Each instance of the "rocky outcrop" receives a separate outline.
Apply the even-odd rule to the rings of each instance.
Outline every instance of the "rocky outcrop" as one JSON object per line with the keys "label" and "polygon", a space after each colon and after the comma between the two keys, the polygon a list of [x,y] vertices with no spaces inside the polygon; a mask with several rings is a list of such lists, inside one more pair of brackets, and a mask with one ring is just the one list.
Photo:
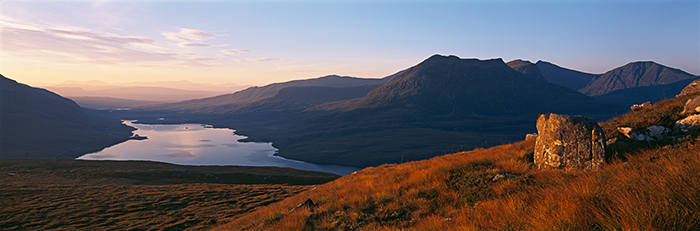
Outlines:
{"label": "rocky outcrop", "polygon": [[693,115],[684,119],[677,121],[673,129],[673,134],[676,135],[687,135],[700,134],[700,115]]}
{"label": "rocky outcrop", "polygon": [[689,84],[683,89],[682,88],[680,95],[678,96],[686,95],[698,92],[700,92],[700,79],[696,79],[698,80],[695,80]]}
{"label": "rocky outcrop", "polygon": [[537,121],[538,136],[536,141],[534,157],[534,163],[538,168],[569,169],[579,169],[594,170],[599,168],[603,163],[605,159],[605,139],[603,131],[594,119],[578,116],[569,116],[550,113],[540,115]]}
{"label": "rocky outcrop", "polygon": [[685,115],[694,114],[700,113],[700,96],[697,96],[697,97],[690,99],[687,101],[684,107],[684,109],[681,113],[681,115]]}

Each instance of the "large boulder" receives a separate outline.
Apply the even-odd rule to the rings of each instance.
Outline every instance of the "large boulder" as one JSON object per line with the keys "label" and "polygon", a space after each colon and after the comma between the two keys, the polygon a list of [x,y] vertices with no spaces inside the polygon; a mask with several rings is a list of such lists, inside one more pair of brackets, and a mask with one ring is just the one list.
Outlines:
{"label": "large boulder", "polygon": [[538,168],[569,169],[577,169],[594,170],[599,168],[603,163],[605,159],[605,140],[604,133],[595,120],[580,116],[571,116],[549,113],[540,115],[537,121],[538,136],[535,145],[534,162]]}
{"label": "large boulder", "polygon": [[698,96],[688,100],[685,105],[684,108],[684,109],[681,113],[681,115],[695,114],[700,112],[700,95]]}

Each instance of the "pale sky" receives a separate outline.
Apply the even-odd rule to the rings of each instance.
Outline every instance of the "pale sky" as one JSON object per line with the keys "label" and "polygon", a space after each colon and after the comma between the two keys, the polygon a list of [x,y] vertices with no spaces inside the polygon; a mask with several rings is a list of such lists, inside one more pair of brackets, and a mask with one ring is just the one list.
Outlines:
{"label": "pale sky", "polygon": [[380,78],[414,65],[434,54],[455,55],[465,58],[502,58],[506,61],[517,59],[548,61],[564,67],[597,74],[634,61],[653,61],[698,75],[700,71],[700,1],[582,1],[521,1],[511,0],[483,1],[402,1],[395,0],[291,1],[51,1],[25,1],[1,0],[0,5],[0,73],[15,80],[32,85],[43,85],[72,80],[77,81],[98,80],[110,83],[186,80],[199,83],[257,85],[336,74],[357,77]]}

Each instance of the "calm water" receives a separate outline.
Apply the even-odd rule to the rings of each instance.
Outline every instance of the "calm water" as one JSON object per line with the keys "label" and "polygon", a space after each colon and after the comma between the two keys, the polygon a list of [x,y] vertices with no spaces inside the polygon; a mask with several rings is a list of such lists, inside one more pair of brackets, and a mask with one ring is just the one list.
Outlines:
{"label": "calm water", "polygon": [[77,158],[85,160],[147,160],[187,165],[233,165],[256,166],[269,166],[288,167],[297,169],[329,172],[341,175],[346,175],[360,169],[354,167],[331,165],[319,165],[306,162],[287,159],[273,155],[277,150],[271,143],[237,142],[245,137],[234,134],[234,130],[222,128],[215,128],[199,124],[188,124],[166,125],[142,124],[125,121],[124,123],[137,129],[134,133],[149,138],[144,140],[130,140],[105,149],[99,152],[88,154]]}

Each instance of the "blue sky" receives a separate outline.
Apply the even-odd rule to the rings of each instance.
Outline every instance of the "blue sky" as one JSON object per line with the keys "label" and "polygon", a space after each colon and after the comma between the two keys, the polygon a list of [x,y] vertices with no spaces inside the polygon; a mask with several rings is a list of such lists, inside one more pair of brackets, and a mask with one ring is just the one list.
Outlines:
{"label": "blue sky", "polygon": [[332,74],[376,78],[386,76],[416,64],[434,54],[456,55],[465,58],[546,60],[562,66],[590,73],[601,73],[630,62],[650,60],[700,75],[700,1],[387,1],[90,1],[4,1],[0,3],[0,73],[21,82],[32,84],[58,83],[67,80],[83,81],[93,79],[114,83],[140,81],[186,80],[204,83],[230,83],[260,85],[288,80],[317,77]]}

